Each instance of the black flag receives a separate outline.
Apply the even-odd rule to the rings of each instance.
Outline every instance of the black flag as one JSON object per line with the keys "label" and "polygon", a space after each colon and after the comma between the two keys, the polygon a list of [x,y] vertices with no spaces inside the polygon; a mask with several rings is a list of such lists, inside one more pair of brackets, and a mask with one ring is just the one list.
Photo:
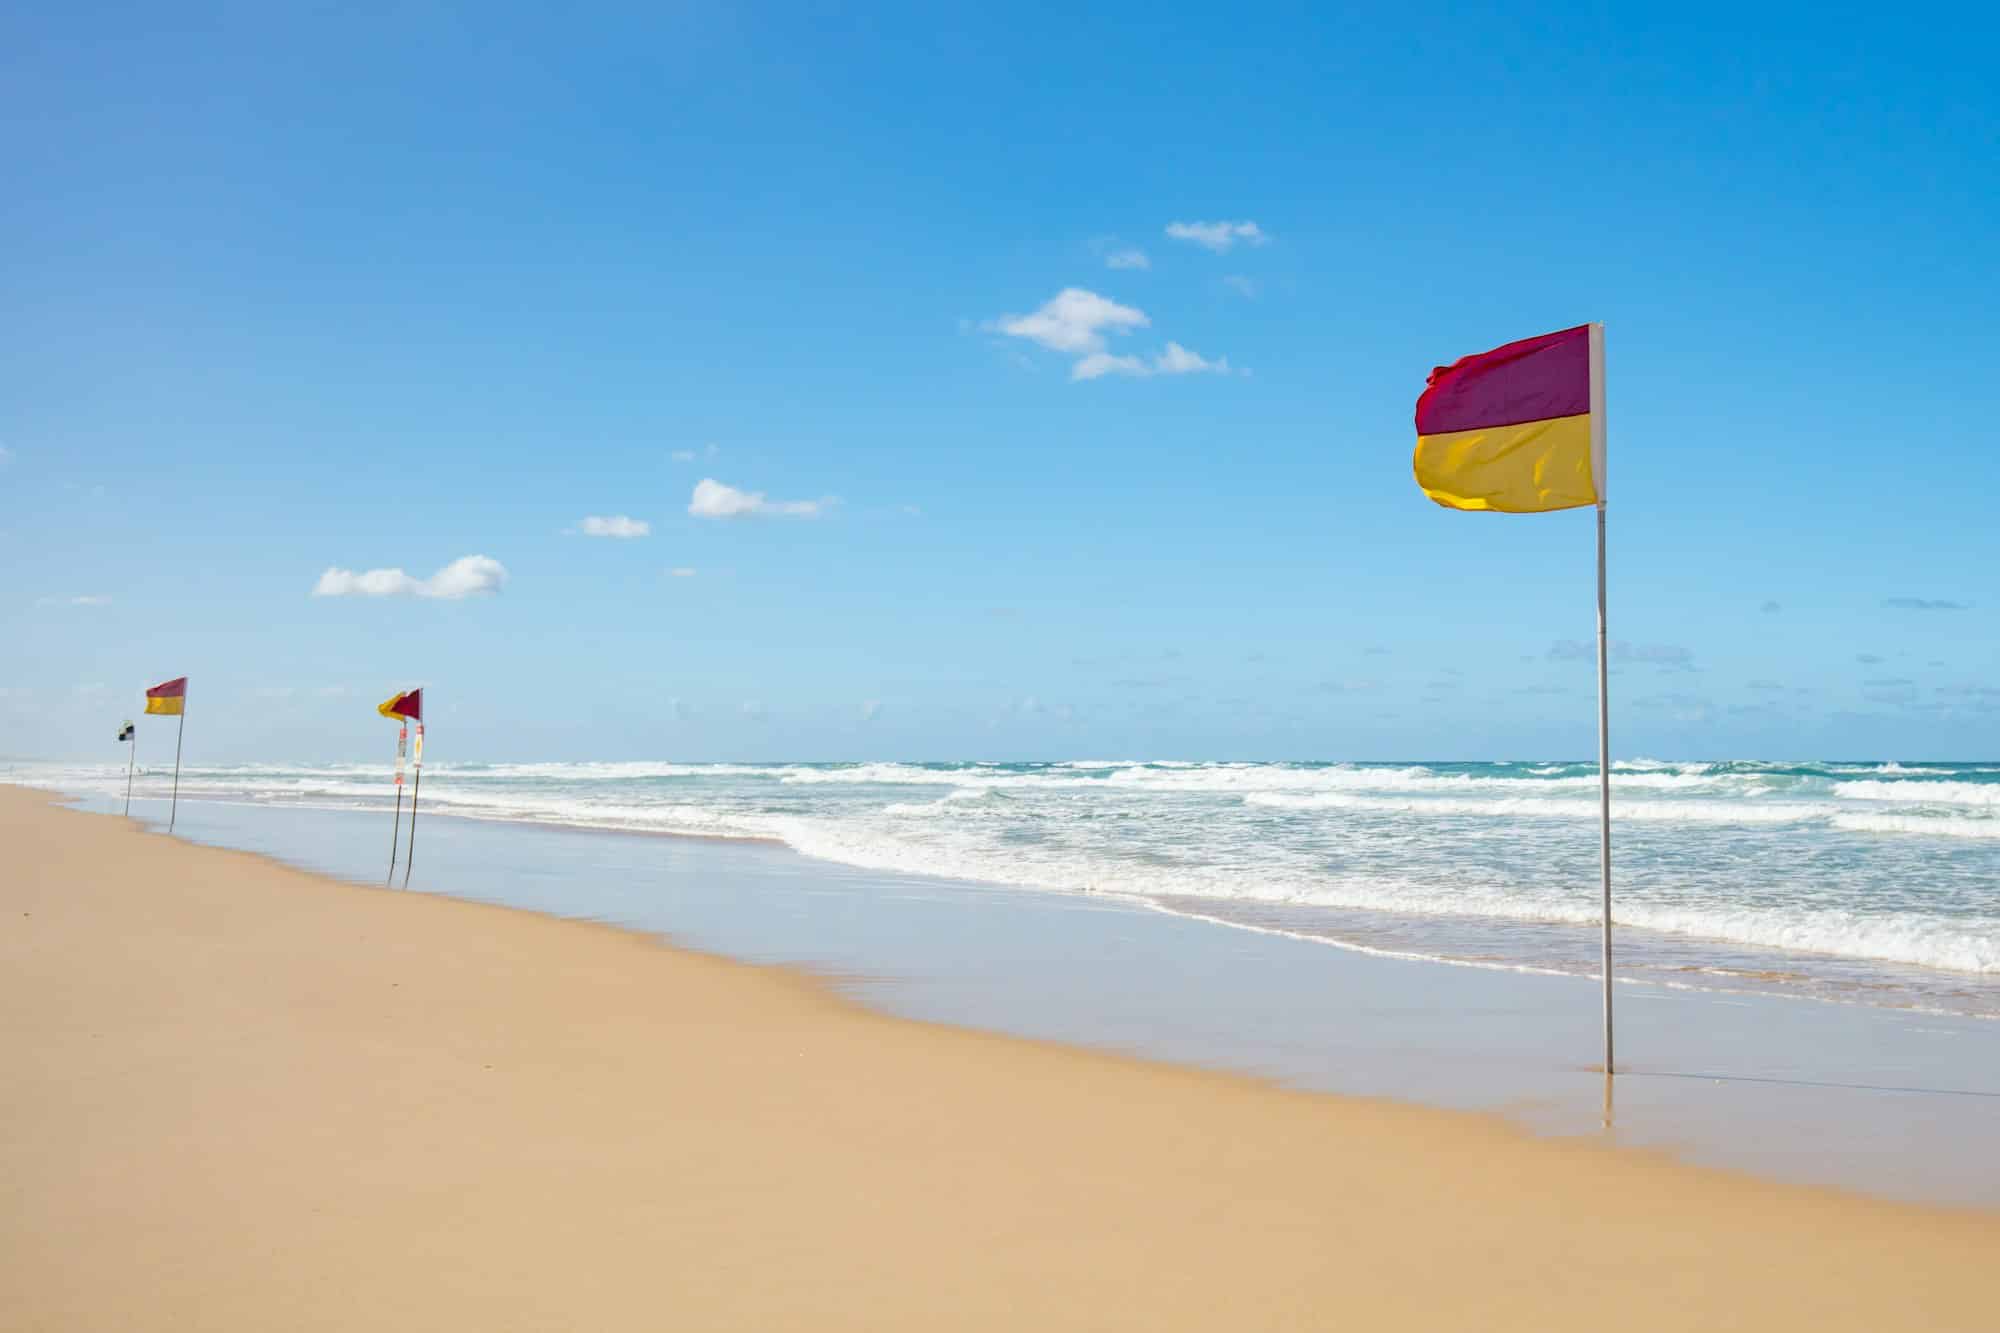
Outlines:
{"label": "black flag", "polygon": [[133,738],[135,730],[135,724],[129,720],[124,723],[117,738],[119,742],[127,742]]}

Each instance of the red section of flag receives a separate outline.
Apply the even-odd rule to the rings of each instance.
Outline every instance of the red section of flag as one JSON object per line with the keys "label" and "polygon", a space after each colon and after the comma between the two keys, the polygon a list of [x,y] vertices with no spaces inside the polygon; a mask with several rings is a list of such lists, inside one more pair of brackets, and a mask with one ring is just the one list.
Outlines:
{"label": "red section of flag", "polygon": [[146,698],[180,698],[186,695],[188,677],[182,677],[167,681],[146,690]]}
{"label": "red section of flag", "polygon": [[421,722],[422,718],[422,689],[417,689],[402,695],[391,707],[391,712],[396,715]]}
{"label": "red section of flag", "polygon": [[1434,369],[1416,407],[1416,428],[1419,436],[1500,427],[1591,412],[1588,324],[1515,342]]}

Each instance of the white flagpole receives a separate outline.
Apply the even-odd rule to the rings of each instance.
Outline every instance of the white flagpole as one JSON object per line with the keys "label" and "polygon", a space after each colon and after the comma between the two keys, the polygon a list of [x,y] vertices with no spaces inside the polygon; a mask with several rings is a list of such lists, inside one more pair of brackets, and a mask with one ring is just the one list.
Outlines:
{"label": "white flagpole", "polygon": [[1592,323],[1589,332],[1589,364],[1591,407],[1591,441],[1593,480],[1597,495],[1596,515],[1597,561],[1597,648],[1600,793],[1601,930],[1603,1005],[1604,1072],[1608,1078],[1615,1073],[1613,1029],[1613,976],[1610,787],[1610,754],[1608,734],[1608,646],[1606,624],[1606,452],[1604,331],[1602,323]]}
{"label": "white flagpole", "polygon": [[408,888],[410,874],[413,866],[418,800],[420,792],[421,772],[425,729],[422,721],[418,719],[413,763],[413,781],[411,799],[412,814],[411,827],[411,840],[405,852],[405,878],[403,887]]}
{"label": "white flagpole", "polygon": [[175,772],[173,783],[172,802],[170,809],[170,819],[169,834],[173,831],[174,825],[177,818],[177,798],[179,770],[181,759],[181,744],[184,737],[185,709],[186,702],[185,689],[181,700],[182,708],[179,717],[179,726],[177,733]]}
{"label": "white flagpole", "polygon": [[396,804],[392,827],[392,851],[386,883],[393,880],[393,870],[396,863],[400,828],[400,815],[407,734],[407,722],[400,722],[394,777]]}
{"label": "white flagpole", "polygon": [[129,809],[136,756],[136,725],[128,722],[130,749],[128,753],[128,783],[125,797],[124,814],[129,817]]}

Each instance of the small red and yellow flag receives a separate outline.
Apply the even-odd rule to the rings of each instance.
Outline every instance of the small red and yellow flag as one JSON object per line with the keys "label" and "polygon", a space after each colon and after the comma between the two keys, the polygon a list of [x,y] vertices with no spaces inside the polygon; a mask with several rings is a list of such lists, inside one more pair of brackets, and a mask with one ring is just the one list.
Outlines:
{"label": "small red and yellow flag", "polygon": [[397,694],[378,706],[378,713],[386,718],[400,718],[422,722],[422,689],[419,689]]}
{"label": "small red and yellow flag", "polygon": [[183,715],[188,681],[187,676],[167,681],[146,690],[146,713],[156,715]]}

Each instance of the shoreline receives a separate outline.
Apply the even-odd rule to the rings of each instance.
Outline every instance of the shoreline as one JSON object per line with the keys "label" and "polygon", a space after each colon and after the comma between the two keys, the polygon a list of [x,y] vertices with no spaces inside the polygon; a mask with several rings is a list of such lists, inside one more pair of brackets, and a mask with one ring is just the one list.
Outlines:
{"label": "shoreline", "polygon": [[[1514,920],[1477,914],[1415,917],[1419,932],[1436,931],[1444,921],[1477,931],[1516,930],[1574,936],[1588,946],[1589,959],[1579,966],[1437,951],[1435,945],[1403,944],[1395,932],[1411,925],[1404,915],[1382,907],[1340,908],[1309,904],[1305,913],[1363,918],[1365,925],[1329,925],[1320,921],[1275,924],[1255,917],[1288,911],[1290,904],[1249,900],[1190,900],[1183,895],[1020,882],[909,869],[824,855],[776,834],[711,832],[426,807],[424,817],[558,833],[583,833],[733,846],[776,847],[817,863],[874,873],[919,875],[954,883],[983,883],[1002,890],[1108,899],[1221,928],[1279,936],[1354,954],[1478,970],[1596,982],[1596,924],[1561,921]],[[1636,962],[1629,952],[1617,981],[1620,987],[1655,986],[1701,994],[1780,999],[1922,1016],[2000,1023],[1995,1000],[1981,998],[1982,1007],[1953,1007],[1923,994],[1955,983],[1985,988],[1988,973],[1879,957],[1708,936],[1620,920],[1618,930],[1630,949],[1686,951],[1710,947],[1747,953],[1736,967]],[[1809,990],[1799,988],[1800,966],[1827,971],[1855,967],[1902,981],[1897,985],[1863,983],[1854,990],[1908,990],[1915,998],[1858,998],[1822,983]],[[203,795],[189,798],[191,803],[257,810],[307,810],[334,814],[387,812],[389,808],[315,801],[263,801]],[[59,791],[79,802],[101,799],[77,789],[36,785],[35,790]],[[1255,915],[1230,914],[1229,906]]]}
{"label": "shoreline", "polygon": [[1280,1327],[1332,1322],[1534,1328],[1598,1327],[1597,1302],[1614,1299],[1632,1329],[1737,1322],[1846,1328],[1979,1326],[2000,1213],[1896,1203],[1676,1162],[1654,1151],[1538,1136],[1493,1116],[1290,1090],[1254,1079],[882,1014],[820,977],[698,953],[614,926],[334,880],[249,853],[151,837],[136,823],[59,809],[47,794],[8,788],[0,801],[16,871],[5,889],[4,1031],[22,1072],[0,1144],[15,1203],[0,1220],[0,1311],[9,1327],[642,1327]]}

